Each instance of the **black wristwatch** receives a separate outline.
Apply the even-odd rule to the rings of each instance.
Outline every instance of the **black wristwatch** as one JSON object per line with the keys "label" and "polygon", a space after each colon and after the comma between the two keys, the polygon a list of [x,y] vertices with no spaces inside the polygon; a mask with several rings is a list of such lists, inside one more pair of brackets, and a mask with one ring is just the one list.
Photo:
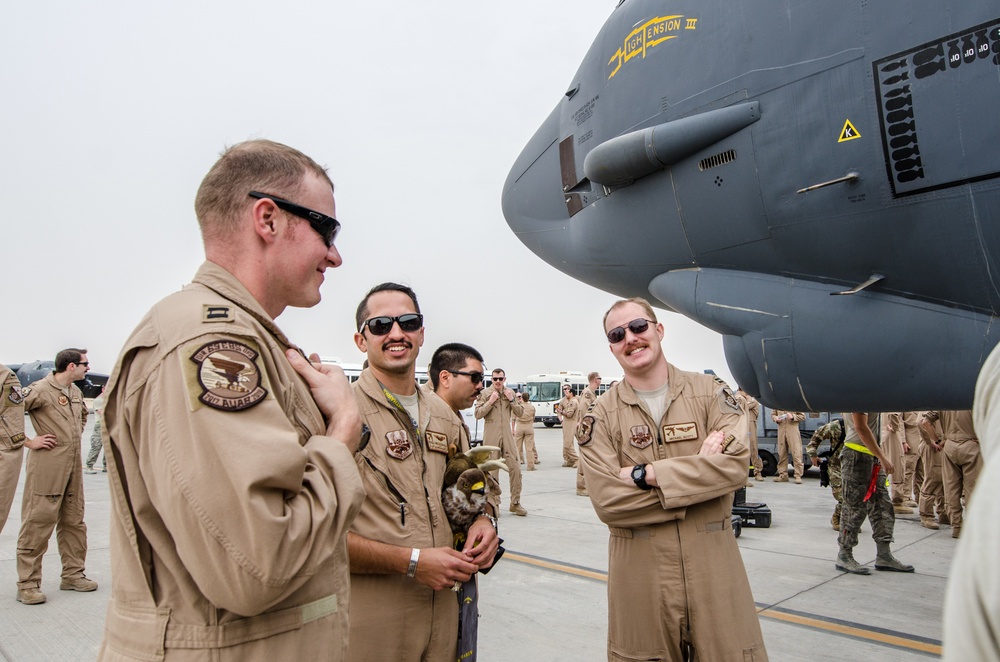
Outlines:
{"label": "black wristwatch", "polygon": [[646,470],[644,464],[638,464],[631,470],[631,476],[636,486],[643,490],[651,490],[652,486],[646,483]]}

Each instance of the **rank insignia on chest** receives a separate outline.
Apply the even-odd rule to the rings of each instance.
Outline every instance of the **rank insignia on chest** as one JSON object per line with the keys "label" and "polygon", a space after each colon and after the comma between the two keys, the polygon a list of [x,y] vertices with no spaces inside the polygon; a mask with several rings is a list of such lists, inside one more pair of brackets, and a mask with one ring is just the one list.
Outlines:
{"label": "rank insignia on chest", "polygon": [[447,454],[448,450],[448,440],[446,434],[430,431],[426,431],[425,434],[426,442],[428,450],[435,452],[443,453]]}
{"label": "rank insignia on chest", "polygon": [[664,425],[662,429],[664,442],[670,442],[699,439],[696,423],[690,422],[688,423]]}
{"label": "rank insignia on chest", "polygon": [[386,451],[388,455],[398,460],[404,460],[412,454],[412,445],[406,430],[399,429],[386,433],[387,442]]}
{"label": "rank insignia on chest", "polygon": [[644,449],[648,447],[652,444],[652,437],[650,428],[646,425],[638,425],[632,427],[630,431],[630,444],[637,449]]}
{"label": "rank insignia on chest", "polygon": [[577,429],[577,440],[579,445],[584,446],[588,445],[592,439],[593,426],[595,422],[595,417],[591,415],[585,415]]}
{"label": "rank insignia on chest", "polygon": [[222,340],[207,344],[198,349],[189,359],[197,365],[197,377],[201,392],[198,397],[199,401],[211,407],[226,411],[237,411],[247,409],[261,402],[267,396],[267,390],[261,386],[262,377],[255,361],[259,354],[247,345],[238,342]]}

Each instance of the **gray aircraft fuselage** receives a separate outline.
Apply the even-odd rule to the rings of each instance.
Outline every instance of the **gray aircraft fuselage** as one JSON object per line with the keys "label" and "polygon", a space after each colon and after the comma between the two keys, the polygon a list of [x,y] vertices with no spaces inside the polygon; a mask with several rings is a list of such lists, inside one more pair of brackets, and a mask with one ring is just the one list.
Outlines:
{"label": "gray aircraft fuselage", "polygon": [[503,189],[503,213],[518,238],[542,259],[575,278],[617,295],[647,297],[722,334],[728,365],[738,384],[773,408],[815,411],[881,411],[970,408],[978,369],[1000,338],[996,325],[1000,294],[1000,7],[993,3],[945,1],[827,2],[804,0],[759,3],[627,0],[615,8],[559,102],[516,160]]}

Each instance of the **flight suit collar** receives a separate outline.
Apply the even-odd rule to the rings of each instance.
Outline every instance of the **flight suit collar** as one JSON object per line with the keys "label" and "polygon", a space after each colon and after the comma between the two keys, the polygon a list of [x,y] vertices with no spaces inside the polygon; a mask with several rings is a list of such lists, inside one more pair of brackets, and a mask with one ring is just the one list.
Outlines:
{"label": "flight suit collar", "polygon": [[191,282],[205,286],[237,305],[260,322],[263,326],[283,344],[288,347],[297,347],[293,345],[264,310],[260,304],[237,278],[224,268],[210,261],[205,261],[200,267]]}
{"label": "flight suit collar", "polygon": [[[666,396],[668,405],[680,396],[688,381],[685,373],[668,362],[668,378],[669,388]],[[619,396],[624,403],[630,405],[638,405],[642,402],[627,379],[620,382]]]}
{"label": "flight suit collar", "polygon": [[[368,368],[361,371],[358,381],[359,387],[374,403],[391,411],[400,422],[405,423],[408,429],[411,423],[406,415],[388,402],[383,392],[383,388]],[[422,430],[426,427],[429,414],[429,408],[426,403],[426,395],[418,385],[416,391],[419,414],[422,420],[418,422]]]}
{"label": "flight suit collar", "polygon": [[[668,362],[668,390],[665,397],[664,418],[666,417],[671,405],[683,392],[688,382],[686,374]],[[659,425],[661,421],[653,421],[653,417],[645,402],[638,397],[632,386],[626,379],[619,384],[619,399],[627,405],[639,407],[650,420],[654,422],[654,427]]]}

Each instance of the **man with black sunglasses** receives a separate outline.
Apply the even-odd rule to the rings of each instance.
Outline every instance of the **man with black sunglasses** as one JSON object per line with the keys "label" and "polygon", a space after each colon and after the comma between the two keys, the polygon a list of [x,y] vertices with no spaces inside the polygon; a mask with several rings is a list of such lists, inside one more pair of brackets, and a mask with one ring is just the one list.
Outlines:
{"label": "man with black sunglasses", "polygon": [[749,458],[742,405],[726,384],[712,375],[682,371],[667,362],[661,347],[664,331],[648,302],[640,297],[617,301],[604,316],[604,328],[612,353],[624,371],[624,379],[606,392],[582,421],[577,435],[587,486],[596,513],[610,529],[608,592],[609,601],[608,660],[644,659],[705,660],[767,659],[753,597],[731,525],[732,492],[745,485]]}
{"label": "man with black sunglasses", "polygon": [[81,453],[81,437],[89,414],[82,393],[74,382],[85,377],[90,368],[86,349],[68,348],[56,354],[54,371],[22,391],[24,410],[29,414],[34,429],[50,439],[45,443],[37,444],[37,439],[25,444],[30,450],[26,463],[22,508],[22,520],[17,545],[17,601],[28,605],[46,602],[46,597],[41,590],[42,562],[53,531],[58,527],[57,538],[62,567],[60,589],[82,592],[95,591],[99,585],[84,575],[87,550],[87,529],[84,520],[84,501]]}
{"label": "man with black sunglasses", "polygon": [[[484,444],[501,447],[502,458],[508,467],[510,495],[509,511],[519,516],[527,516],[527,510],[520,504],[522,476],[515,446],[512,425],[512,418],[523,413],[523,404],[515,399],[513,390],[505,387],[506,379],[504,370],[497,368],[491,372],[492,385],[480,393],[475,404],[474,414],[477,419],[485,419],[484,434]],[[494,485],[499,491],[499,481]],[[500,499],[498,493],[495,498]]]}
{"label": "man with black sunglasses", "polygon": [[[488,517],[481,517],[472,524],[463,550],[452,549],[452,533],[441,502],[449,445],[466,451],[462,436],[464,423],[441,398],[416,387],[415,364],[425,336],[416,293],[405,285],[389,282],[374,286],[357,306],[355,344],[367,357],[367,364],[353,388],[365,427],[355,459],[368,495],[348,537],[352,582],[349,660],[456,660],[459,602],[452,588],[468,581],[478,570],[491,566],[498,544],[495,528]],[[472,375],[459,375],[466,382],[472,382]]]}
{"label": "man with black sunglasses", "polygon": [[272,141],[254,140],[229,147],[202,180],[194,203],[207,257],[189,286],[155,304],[127,341],[105,390],[105,438],[112,506],[111,538],[112,592],[99,659],[195,659],[345,660],[350,591],[346,533],[365,496],[352,453],[360,440],[361,418],[349,384],[340,367],[312,364],[273,321],[288,307],[311,307],[318,303],[325,272],[343,262],[335,244],[333,186],[324,168],[300,151]]}

